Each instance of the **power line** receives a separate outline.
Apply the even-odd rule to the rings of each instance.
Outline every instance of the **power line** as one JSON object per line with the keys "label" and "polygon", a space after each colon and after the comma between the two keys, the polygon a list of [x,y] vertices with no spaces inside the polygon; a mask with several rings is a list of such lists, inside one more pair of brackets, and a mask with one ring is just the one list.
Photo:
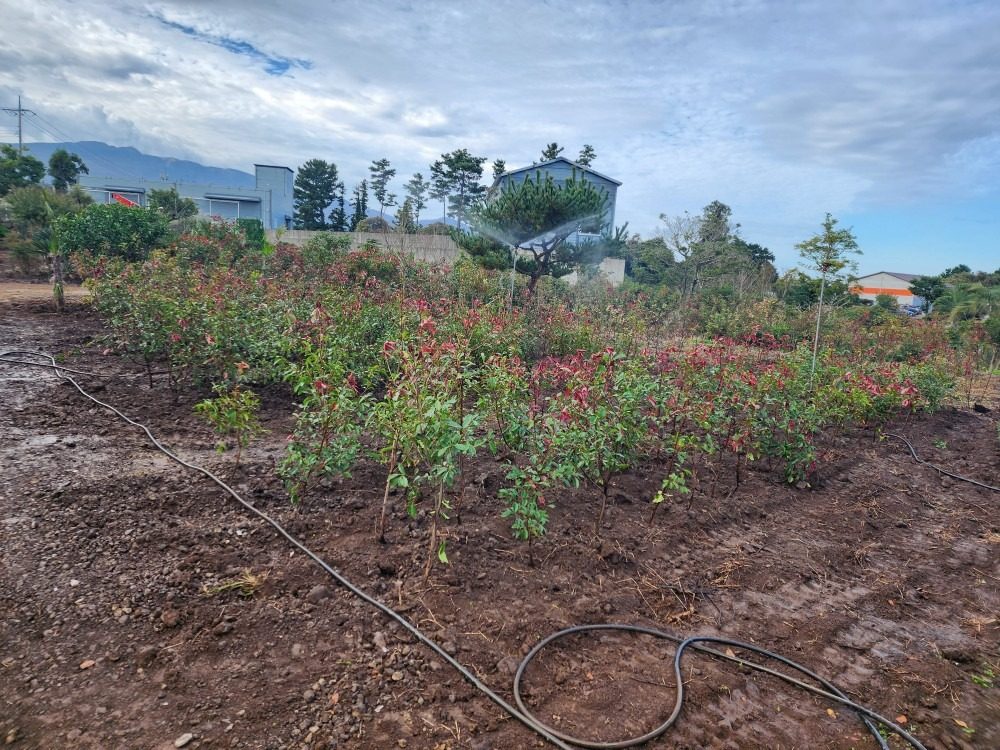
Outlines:
{"label": "power line", "polygon": [[[120,166],[101,156],[84,148],[80,148],[79,143],[74,141],[72,137],[61,130],[55,125],[36,113],[32,113],[35,117],[35,125],[42,133],[59,141],[67,143],[77,143],[77,148],[81,151],[83,156],[92,162],[100,162],[112,170],[111,176],[120,176],[142,181],[145,178],[125,170]],[[45,123],[44,127],[41,123]]]}
{"label": "power line", "polygon": [[17,115],[18,121],[18,148],[19,154],[23,154],[24,149],[23,142],[23,117],[25,113],[38,116],[34,111],[25,109],[21,105],[21,97],[18,95],[18,105],[16,109],[10,108],[1,108],[6,112]]}

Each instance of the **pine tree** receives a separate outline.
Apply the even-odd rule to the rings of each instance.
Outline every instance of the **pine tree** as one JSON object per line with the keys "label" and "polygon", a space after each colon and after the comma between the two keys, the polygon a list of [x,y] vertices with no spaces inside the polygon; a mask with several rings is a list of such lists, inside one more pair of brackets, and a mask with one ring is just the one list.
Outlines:
{"label": "pine tree", "polygon": [[420,224],[420,213],[427,206],[426,199],[430,185],[424,178],[420,172],[414,174],[410,181],[405,184],[405,189],[411,202],[414,223],[418,228]]}
{"label": "pine tree", "polygon": [[559,146],[555,141],[546,146],[541,155],[541,161],[545,162],[553,160],[559,157],[564,148]]}
{"label": "pine tree", "polygon": [[330,229],[333,231],[343,232],[348,230],[348,218],[345,209],[345,186],[342,181],[337,184],[335,192],[334,207],[330,214]]}
{"label": "pine tree", "polygon": [[585,144],[577,159],[577,163],[583,166],[590,167],[593,161],[596,157],[596,153],[593,147],[589,144]]}
{"label": "pine tree", "polygon": [[483,164],[487,157],[474,157],[466,149],[461,149],[442,155],[447,179],[451,189],[449,214],[455,219],[460,230],[472,207],[486,193],[486,188],[479,183],[483,172]]}
{"label": "pine tree", "polygon": [[492,165],[492,170],[494,182],[501,176],[506,173],[506,165],[504,160],[500,159],[496,159]]}
{"label": "pine tree", "polygon": [[388,184],[395,175],[397,171],[391,167],[388,159],[384,158],[373,162],[368,169],[371,175],[371,183],[372,193],[379,202],[380,206],[379,216],[383,219],[385,207],[396,205],[396,195],[388,193]]}
{"label": "pine tree", "polygon": [[407,196],[398,210],[395,217],[395,231],[402,233],[411,234],[415,233],[417,229],[417,225],[414,218],[414,207],[413,200]]}
{"label": "pine tree", "polygon": [[429,195],[432,199],[442,201],[442,223],[447,224],[447,207],[448,197],[451,191],[451,185],[445,164],[443,159],[434,162],[430,167],[431,179],[429,191]]}
{"label": "pine tree", "polygon": [[304,163],[299,169],[294,182],[293,196],[295,215],[294,220],[296,229],[317,230],[326,230],[329,226],[326,219],[326,211],[334,201],[338,184],[338,171],[336,165],[320,159],[311,159]]}

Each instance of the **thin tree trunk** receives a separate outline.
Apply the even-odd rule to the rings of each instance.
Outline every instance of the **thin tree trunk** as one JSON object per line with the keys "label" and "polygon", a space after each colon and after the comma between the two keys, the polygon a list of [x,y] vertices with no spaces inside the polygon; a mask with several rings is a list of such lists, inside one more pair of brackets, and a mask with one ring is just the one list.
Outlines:
{"label": "thin tree trunk", "polygon": [[821,286],[820,295],[817,313],[817,320],[814,338],[814,342],[810,375],[810,387],[812,384],[815,372],[818,350],[818,344],[820,333],[820,329],[825,286],[825,272],[821,277]]}
{"label": "thin tree trunk", "polygon": [[62,255],[58,252],[51,254],[52,262],[52,269],[53,273],[52,278],[54,299],[57,312],[62,313],[65,307],[64,288],[62,264]]}
{"label": "thin tree trunk", "polygon": [[391,449],[389,465],[388,469],[389,473],[385,485],[383,498],[380,517],[378,524],[376,537],[379,542],[385,543],[384,531],[390,485],[390,478],[395,467],[396,462],[397,440],[394,438],[393,444]]}

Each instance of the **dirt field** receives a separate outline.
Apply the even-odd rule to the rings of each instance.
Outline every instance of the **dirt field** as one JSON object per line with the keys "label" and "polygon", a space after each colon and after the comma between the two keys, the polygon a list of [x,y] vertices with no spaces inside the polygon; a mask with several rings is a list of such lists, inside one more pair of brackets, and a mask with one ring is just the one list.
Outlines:
{"label": "dirt field", "polygon": [[[203,393],[171,394],[164,381],[80,379],[85,386],[149,427],[183,456],[219,469],[242,491],[362,587],[391,603],[506,697],[520,656],[547,633],[576,623],[641,622],[684,634],[715,633],[759,644],[811,666],[861,702],[902,721],[930,748],[1000,748],[1000,496],[915,465],[901,444],[858,431],[826,439],[822,481],[813,489],[788,488],[779,478],[756,471],[734,494],[725,475],[710,498],[705,486],[689,503],[663,508],[650,526],[648,500],[657,482],[642,470],[620,482],[599,543],[592,538],[595,497],[587,490],[557,496],[548,535],[536,548],[534,568],[497,511],[501,468],[487,460],[470,467],[465,501],[448,546],[451,565],[420,582],[427,526],[406,516],[397,497],[386,546],[372,541],[384,474],[372,463],[292,509],[273,470],[290,427],[290,399],[281,387],[263,392],[269,434],[234,469],[231,455],[214,453],[211,433],[191,412]],[[371,608],[354,599],[206,481],[166,461],[141,435],[42,370],[3,365],[0,376],[0,735],[12,748],[468,748],[513,750],[544,745]],[[579,636],[543,652],[527,676],[527,697],[538,716],[567,731],[607,741],[643,731],[670,712],[674,696],[670,645],[643,637]],[[856,716],[769,678],[693,655],[685,664],[690,699],[677,726],[652,748],[875,748]],[[99,323],[81,307],[60,318],[41,303],[0,304],[0,348],[45,349],[84,369],[135,371],[126,361],[101,354]],[[927,459],[995,486],[1000,480],[996,415],[949,409],[893,425]],[[249,597],[217,586],[246,572],[260,584]]]}

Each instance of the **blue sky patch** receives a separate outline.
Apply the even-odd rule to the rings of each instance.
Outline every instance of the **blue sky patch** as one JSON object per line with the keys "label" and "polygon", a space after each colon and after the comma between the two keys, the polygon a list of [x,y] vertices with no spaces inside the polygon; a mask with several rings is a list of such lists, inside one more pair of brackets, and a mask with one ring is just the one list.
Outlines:
{"label": "blue sky patch", "polygon": [[211,34],[201,31],[194,27],[176,22],[154,14],[153,18],[165,26],[179,31],[192,38],[224,49],[234,54],[241,55],[263,64],[264,70],[267,74],[274,76],[281,76],[288,72],[292,67],[296,67],[308,70],[314,66],[309,60],[272,55],[263,51],[248,41],[226,36]]}

